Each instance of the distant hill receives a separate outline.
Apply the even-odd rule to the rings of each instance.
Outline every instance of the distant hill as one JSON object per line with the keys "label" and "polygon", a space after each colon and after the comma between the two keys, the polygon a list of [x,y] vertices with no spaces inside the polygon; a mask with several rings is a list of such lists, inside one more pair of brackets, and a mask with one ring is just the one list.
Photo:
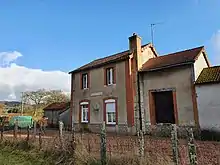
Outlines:
{"label": "distant hill", "polygon": [[17,101],[0,101],[0,104],[3,104],[10,107],[13,106],[11,107],[17,106],[21,104],[21,102]]}

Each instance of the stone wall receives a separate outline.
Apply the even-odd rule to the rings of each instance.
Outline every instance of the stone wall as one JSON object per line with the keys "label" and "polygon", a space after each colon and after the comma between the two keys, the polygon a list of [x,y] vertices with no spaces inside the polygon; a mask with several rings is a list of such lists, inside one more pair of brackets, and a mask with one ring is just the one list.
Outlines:
{"label": "stone wall", "polygon": [[[124,135],[135,135],[136,133],[136,129],[133,125],[133,127],[129,127],[125,124],[119,124],[115,126],[110,126],[106,125],[106,129],[107,133],[110,133]],[[98,133],[99,135],[101,128],[101,124],[80,124],[76,123],[75,125],[74,123],[75,130],[76,132],[80,132],[82,131],[87,132]]]}
{"label": "stone wall", "polygon": [[[145,125],[145,133],[146,135],[150,135],[158,137],[170,137],[171,135],[171,125],[167,124],[160,124],[156,125]],[[188,135],[188,131],[191,127],[193,129],[194,135],[196,138],[200,138],[200,131],[197,127],[191,126],[178,126],[177,129],[178,137],[181,138],[186,138]]]}

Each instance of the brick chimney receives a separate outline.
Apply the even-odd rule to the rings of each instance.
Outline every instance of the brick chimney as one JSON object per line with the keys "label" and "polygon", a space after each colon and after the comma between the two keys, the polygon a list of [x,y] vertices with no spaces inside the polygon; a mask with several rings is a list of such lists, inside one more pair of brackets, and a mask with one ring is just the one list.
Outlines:
{"label": "brick chimney", "polygon": [[133,53],[133,57],[136,61],[137,59],[137,69],[140,69],[142,66],[142,62],[141,47],[141,37],[139,36],[135,33],[132,33],[134,34],[130,37],[129,38],[129,48],[132,53]]}

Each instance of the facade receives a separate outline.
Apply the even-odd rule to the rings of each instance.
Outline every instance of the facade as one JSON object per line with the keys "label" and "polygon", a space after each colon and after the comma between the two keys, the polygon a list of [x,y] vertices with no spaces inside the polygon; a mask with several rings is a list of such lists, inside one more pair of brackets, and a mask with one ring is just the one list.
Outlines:
{"label": "facade", "polygon": [[[162,56],[158,56],[156,51],[152,44],[141,45],[141,39],[138,35],[134,34],[129,38],[129,50],[110,56],[95,60],[75,70],[70,72],[71,76],[71,108],[72,120],[77,130],[85,126],[94,132],[100,132],[100,125],[105,121],[107,132],[112,132],[129,133],[133,134],[137,133],[136,127],[146,131],[146,125],[154,125],[162,123],[175,123],[183,125],[199,125],[194,83],[195,79],[204,67],[210,67],[205,52],[204,47],[200,47],[171,54]],[[163,103],[167,110],[163,111],[161,106],[157,106],[155,101]],[[165,104],[168,100],[170,104]],[[167,117],[166,112],[170,114]],[[169,100],[163,99],[168,97]]]}
{"label": "facade", "polygon": [[215,131],[220,132],[220,119],[219,121],[220,113],[220,66],[213,66],[215,67],[205,68],[203,70],[196,81],[196,86],[197,98],[198,106],[199,118],[200,126],[202,130]]}
{"label": "facade", "polygon": [[65,118],[65,121],[64,126],[69,120],[64,116],[63,112],[67,111],[70,107],[70,103],[53,103],[49,105],[43,109],[44,111],[44,117],[45,115],[48,119],[48,121],[47,122],[49,127],[57,127],[59,123],[58,123],[60,119],[60,114],[62,115],[61,118],[61,119]]}
{"label": "facade", "polygon": [[142,87],[143,105],[145,115],[144,119],[147,125],[153,125],[161,123],[170,123],[177,124],[184,127],[187,126],[199,126],[198,112],[196,98],[195,88],[194,83],[197,76],[201,72],[204,67],[209,67],[209,63],[208,61],[203,47],[200,47],[192,49],[166,55],[151,59],[143,65],[143,67],[141,70],[142,75],[141,76]]}
{"label": "facade", "polygon": [[156,57],[157,55],[154,48],[151,44],[141,45],[141,38],[135,34],[129,38],[129,50],[110,56],[96,60],[71,72],[72,79],[71,96],[71,108],[73,116],[72,120],[77,128],[79,128],[83,125],[88,125],[89,129],[93,131],[100,131],[100,126],[105,120],[107,132],[135,132],[135,102],[135,98],[137,95],[137,82],[136,77],[138,70],[142,65],[145,62],[152,57]]}

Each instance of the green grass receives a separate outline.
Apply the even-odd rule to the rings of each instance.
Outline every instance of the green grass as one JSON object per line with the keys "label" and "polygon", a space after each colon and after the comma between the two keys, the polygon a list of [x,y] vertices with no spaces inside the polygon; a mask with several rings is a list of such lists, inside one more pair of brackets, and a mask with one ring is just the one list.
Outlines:
{"label": "green grass", "polygon": [[55,164],[53,157],[51,154],[45,152],[34,150],[29,148],[25,149],[21,149],[21,147],[23,144],[19,146],[14,146],[1,144],[0,147],[0,165],[50,165]]}
{"label": "green grass", "polygon": [[12,151],[10,150],[12,149],[7,149],[5,148],[0,150],[0,164],[3,165],[14,165],[12,164],[21,165],[32,165],[37,164],[35,165],[47,164],[41,157],[40,159],[32,156],[32,154],[30,157],[29,153],[16,150]]}

